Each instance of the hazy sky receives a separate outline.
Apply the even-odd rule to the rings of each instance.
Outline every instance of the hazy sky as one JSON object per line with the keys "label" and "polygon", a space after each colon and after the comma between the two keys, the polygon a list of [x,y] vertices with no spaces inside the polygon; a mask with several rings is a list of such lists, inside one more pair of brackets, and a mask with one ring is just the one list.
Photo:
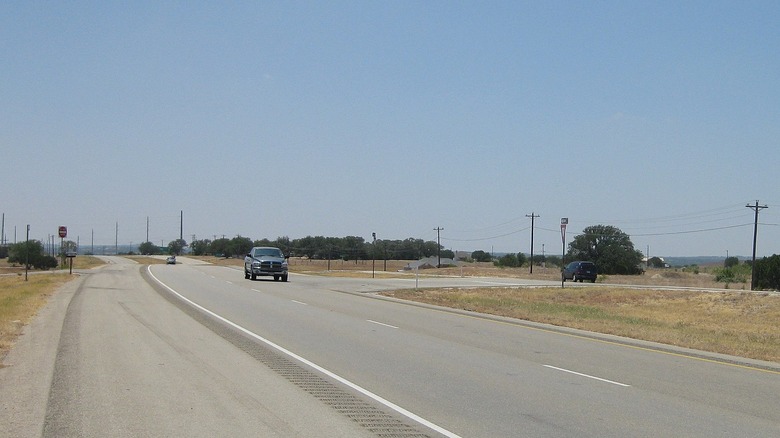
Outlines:
{"label": "hazy sky", "polygon": [[5,238],[23,240],[27,223],[33,238],[45,240],[65,224],[73,241],[113,245],[117,222],[119,243],[145,242],[148,216],[150,241],[166,243],[179,236],[179,214],[184,211],[184,240],[243,235],[252,239],[325,235],[435,240],[440,226],[443,246],[455,250],[530,251],[531,213],[535,214],[534,251],[561,254],[560,218],[569,217],[567,241],[588,225],[614,225],[630,235],[638,250],[659,256],[751,254],[754,212],[745,204],[761,202],[758,256],[780,253],[780,2],[774,1],[618,1],[493,1],[65,2],[5,1],[0,4],[0,212],[5,214]]}

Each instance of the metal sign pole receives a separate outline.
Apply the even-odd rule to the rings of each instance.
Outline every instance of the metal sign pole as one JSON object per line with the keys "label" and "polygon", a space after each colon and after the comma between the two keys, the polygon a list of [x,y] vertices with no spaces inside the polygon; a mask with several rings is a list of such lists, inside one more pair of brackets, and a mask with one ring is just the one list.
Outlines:
{"label": "metal sign pole", "polygon": [[563,269],[564,271],[566,265],[565,262],[565,239],[566,227],[568,223],[568,218],[561,218],[561,226],[562,248],[562,256],[561,263],[562,261],[561,272],[561,287],[564,288],[565,281],[564,274]]}

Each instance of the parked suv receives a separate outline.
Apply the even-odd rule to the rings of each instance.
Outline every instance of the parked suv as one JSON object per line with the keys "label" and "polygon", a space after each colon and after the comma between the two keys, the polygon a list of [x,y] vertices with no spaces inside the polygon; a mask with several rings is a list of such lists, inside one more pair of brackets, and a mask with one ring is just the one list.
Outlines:
{"label": "parked suv", "polygon": [[253,247],[245,258],[244,271],[246,279],[256,280],[256,276],[273,276],[275,282],[280,279],[284,282],[288,282],[288,267],[287,258],[279,248],[271,247]]}
{"label": "parked suv", "polygon": [[574,282],[578,281],[589,280],[590,282],[595,283],[597,276],[597,270],[594,263],[586,261],[574,261],[567,265],[562,272],[562,281],[570,279]]}

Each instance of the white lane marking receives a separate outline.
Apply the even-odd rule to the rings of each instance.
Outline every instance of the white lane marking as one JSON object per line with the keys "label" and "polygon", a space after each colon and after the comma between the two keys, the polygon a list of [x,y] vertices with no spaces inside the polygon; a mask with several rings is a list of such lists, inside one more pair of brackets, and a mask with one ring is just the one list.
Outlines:
{"label": "white lane marking", "polygon": [[233,285],[231,284],[235,284],[231,281],[226,281],[227,283]]}
{"label": "white lane marking", "polygon": [[545,367],[572,374],[604,382],[624,387],[630,387],[631,385],[626,384],[597,377],[561,368],[550,365],[542,365]]}
{"label": "white lane marking", "polygon": [[387,324],[372,320],[366,320],[367,322],[383,326],[395,329],[398,329],[399,327]]}
{"label": "white lane marking", "polygon": [[250,289],[253,291],[258,292],[262,292],[260,290],[256,289]]}
{"label": "white lane marking", "polygon": [[190,300],[179,293],[158,279],[151,271],[151,265],[147,265],[147,271],[150,276],[162,286],[186,302],[200,310],[225,323],[290,357],[361,393],[394,411],[449,438],[461,438],[460,436],[441,427],[399,406],[364,388],[280,346],[221,316]]}
{"label": "white lane marking", "polygon": [[306,303],[301,301],[295,300],[291,300],[292,302],[297,303],[303,305],[309,305]]}

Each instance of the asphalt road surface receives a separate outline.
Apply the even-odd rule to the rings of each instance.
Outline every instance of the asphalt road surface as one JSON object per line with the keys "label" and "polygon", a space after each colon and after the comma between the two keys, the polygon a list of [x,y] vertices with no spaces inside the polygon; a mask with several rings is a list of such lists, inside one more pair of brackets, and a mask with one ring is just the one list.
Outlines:
{"label": "asphalt road surface", "polygon": [[[517,321],[400,302],[375,296],[377,290],[416,286],[415,279],[357,279],[291,275],[289,283],[245,280],[240,269],[200,264],[182,257],[179,264],[144,267],[113,257],[110,265],[87,274],[56,295],[26,332],[0,369],[0,433],[10,436],[96,436],[440,437],[662,437],[780,437],[780,365],[679,349]],[[519,283],[515,279],[420,278],[418,287]]]}

